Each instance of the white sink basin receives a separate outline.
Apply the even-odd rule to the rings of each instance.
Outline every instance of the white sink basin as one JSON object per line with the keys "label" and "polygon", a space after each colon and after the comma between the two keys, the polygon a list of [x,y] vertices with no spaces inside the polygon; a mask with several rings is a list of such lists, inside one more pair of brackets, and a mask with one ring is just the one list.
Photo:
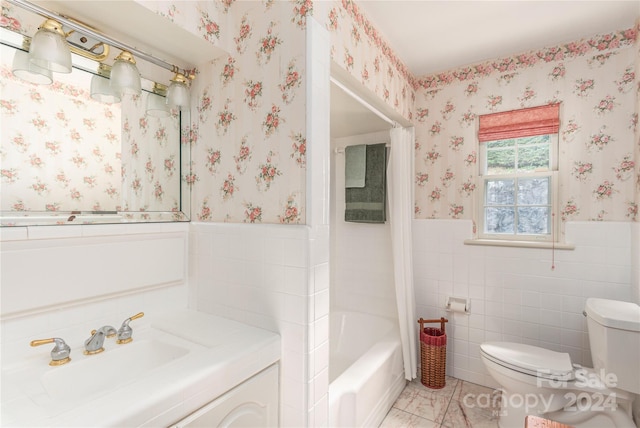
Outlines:
{"label": "white sink basin", "polygon": [[150,371],[158,368],[187,354],[189,349],[153,339],[135,340],[129,344],[118,345],[110,341],[105,343],[107,350],[99,354],[86,357],[79,361],[75,361],[48,371],[42,377],[42,383],[46,392],[52,400],[67,400],[71,401],[92,396],[98,393],[115,389],[144,375]]}
{"label": "white sink basin", "polygon": [[167,426],[200,408],[279,360],[281,343],[278,335],[228,319],[185,309],[155,316],[152,323],[134,328],[133,343],[117,345],[112,337],[104,341],[105,352],[94,355],[84,355],[81,342],[71,349],[71,361],[65,365],[53,367],[48,365],[50,358],[48,350],[32,349],[34,356],[8,365],[3,357],[0,376],[0,413],[2,426],[28,427],[41,426],[66,428],[96,426],[118,428],[122,427]]}

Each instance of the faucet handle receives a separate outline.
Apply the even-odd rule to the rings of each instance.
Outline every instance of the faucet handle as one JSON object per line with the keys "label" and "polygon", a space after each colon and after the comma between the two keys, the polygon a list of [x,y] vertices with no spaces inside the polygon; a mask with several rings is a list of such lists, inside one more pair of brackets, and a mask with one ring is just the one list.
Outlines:
{"label": "faucet handle", "polygon": [[70,355],[70,347],[66,344],[64,340],[60,338],[51,338],[45,339],[32,340],[29,345],[33,347],[51,343],[55,343],[54,347],[51,351],[51,360],[49,365],[54,366],[62,365],[67,363],[71,360]]}
{"label": "faucet handle", "polygon": [[120,328],[117,333],[117,344],[124,344],[128,343],[132,341],[132,330],[128,323],[131,321],[143,317],[145,313],[141,312],[133,316],[124,320]]}
{"label": "faucet handle", "polygon": [[96,330],[92,330],[90,333],[91,336],[85,340],[84,345],[85,349],[84,351],[84,355],[92,355],[100,353],[104,351],[103,342],[104,344],[105,332],[101,329]]}

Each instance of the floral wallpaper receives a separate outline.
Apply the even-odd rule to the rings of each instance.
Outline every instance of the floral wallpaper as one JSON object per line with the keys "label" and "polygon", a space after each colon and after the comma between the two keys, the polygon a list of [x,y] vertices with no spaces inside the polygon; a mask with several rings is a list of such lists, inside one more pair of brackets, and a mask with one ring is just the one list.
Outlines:
{"label": "floral wallpaper", "polygon": [[[637,91],[637,29],[630,29],[423,77],[414,77],[353,0],[313,1],[309,0],[255,1],[220,0],[215,2],[139,1],[144,6],[229,53],[199,66],[197,78],[192,82],[192,111],[190,123],[183,123],[183,144],[191,145],[192,155],[188,170],[181,178],[192,194],[191,219],[202,221],[304,223],[306,182],[305,65],[305,20],[313,15],[330,31],[332,60],[416,126],[416,218],[473,218],[477,168],[476,117],[480,114],[554,102],[562,102],[560,150],[561,180],[559,215],[565,220],[636,220],[639,188],[638,168]],[[164,158],[152,170],[145,166],[149,156],[138,151],[139,176],[128,183],[128,196],[146,180],[163,199],[170,199],[163,188],[156,187],[155,177],[171,168]],[[131,144],[123,153],[123,171],[129,170],[137,132],[143,133],[142,122],[129,121]],[[138,203],[139,209],[152,209],[153,199]]]}
{"label": "floral wallpaper", "polygon": [[412,120],[416,128],[415,218],[473,218],[476,197],[477,155],[476,117],[482,114],[562,101],[562,125],[560,143],[560,215],[563,220],[610,220],[627,221],[637,219],[640,187],[640,173],[636,173],[640,148],[637,121],[638,78],[636,73],[637,27],[486,62],[430,76],[414,77],[353,0],[314,2],[316,17],[324,22],[331,35],[333,60],[402,115]]}
{"label": "floral wallpaper", "polygon": [[313,3],[317,10],[314,15],[330,31],[331,39],[331,55],[334,62],[339,65],[365,87],[371,91],[395,110],[409,120],[413,119],[413,108],[415,101],[415,78],[404,63],[396,55],[384,38],[360,10],[356,2],[352,0],[335,0],[331,1],[317,1]]}
{"label": "floral wallpaper", "polygon": [[126,113],[121,123],[122,145],[122,173],[121,198],[124,211],[180,211],[180,187],[181,183],[180,168],[181,157],[180,150],[180,121],[177,110],[171,110],[171,116],[164,118],[153,117],[146,114],[147,97],[155,95],[143,91],[140,96],[127,96],[122,98],[122,108]]}
{"label": "floral wallpaper", "polygon": [[[12,53],[5,55],[3,50],[0,78],[2,93],[0,97],[0,115],[2,130],[0,146],[0,168],[2,192],[1,207],[3,211],[53,211],[90,210],[114,210],[121,205],[121,147],[120,134],[121,112],[120,105],[101,104],[90,99],[88,91],[89,81],[79,82],[76,74],[57,78],[52,85],[37,85],[25,82],[12,75],[11,68]],[[47,110],[42,106],[53,106]]]}
{"label": "floral wallpaper", "polygon": [[637,62],[636,29],[628,29],[575,42],[500,59],[417,79],[416,110],[415,122],[416,130],[416,193],[415,218],[473,218],[478,170],[477,117],[483,114],[561,102],[561,123],[559,143],[559,216],[564,220],[598,220],[629,221],[638,219],[638,202],[634,171],[637,161],[636,139],[638,114],[636,109],[638,93],[636,70]]}
{"label": "floral wallpaper", "polygon": [[228,0],[216,2],[157,2],[145,4],[157,13],[227,51],[227,55],[197,66],[198,74],[192,85],[192,118],[190,127],[192,158],[191,171],[187,179],[192,191],[192,219],[200,221],[299,224],[305,224],[306,146],[305,88],[303,83],[305,68],[305,34],[306,18],[313,13],[312,1],[257,1],[243,2]]}

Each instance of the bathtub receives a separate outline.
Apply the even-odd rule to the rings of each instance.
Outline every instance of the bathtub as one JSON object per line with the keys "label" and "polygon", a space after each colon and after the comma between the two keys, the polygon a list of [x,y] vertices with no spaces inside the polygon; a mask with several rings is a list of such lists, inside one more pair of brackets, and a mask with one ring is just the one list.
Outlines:
{"label": "bathtub", "polygon": [[405,386],[404,372],[400,339],[397,321],[372,315],[355,312],[332,312],[330,316],[329,409],[329,427],[349,427],[378,426],[382,421]]}

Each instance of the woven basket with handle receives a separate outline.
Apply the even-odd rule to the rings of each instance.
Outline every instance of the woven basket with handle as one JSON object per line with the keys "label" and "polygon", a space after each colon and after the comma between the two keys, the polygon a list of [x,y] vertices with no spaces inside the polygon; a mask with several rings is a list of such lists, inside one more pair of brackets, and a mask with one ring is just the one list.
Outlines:
{"label": "woven basket with handle", "polygon": [[[446,340],[445,323],[449,321],[443,317],[436,319],[425,320],[421,318],[417,321],[420,325],[421,374],[421,383],[428,388],[436,389],[440,389],[444,387],[446,383],[445,375],[446,369]],[[424,324],[433,323],[440,322],[440,328],[432,327],[424,327]]]}

